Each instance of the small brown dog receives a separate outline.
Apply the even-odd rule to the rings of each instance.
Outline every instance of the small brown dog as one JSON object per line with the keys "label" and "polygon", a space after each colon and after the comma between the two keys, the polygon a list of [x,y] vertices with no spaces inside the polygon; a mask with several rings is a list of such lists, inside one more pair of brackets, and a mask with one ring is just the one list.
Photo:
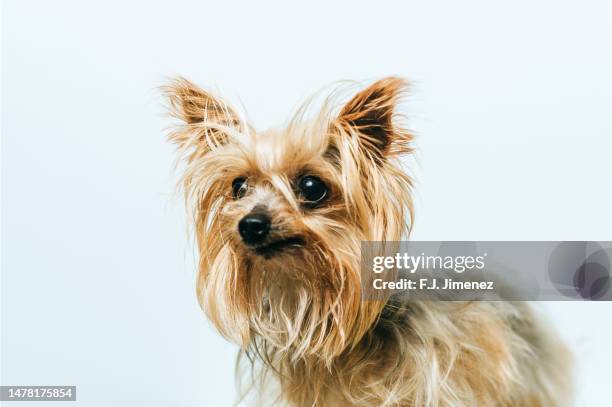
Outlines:
{"label": "small brown dog", "polygon": [[406,237],[412,217],[411,181],[399,164],[399,155],[410,153],[412,137],[397,121],[396,105],[407,83],[393,76],[372,84],[335,111],[329,98],[317,116],[307,120],[303,108],[284,129],[256,132],[233,107],[182,78],[164,87],[172,115],[183,121],[169,136],[178,145],[185,164],[183,183],[188,206],[192,211],[200,256],[197,292],[202,307],[222,335],[238,343],[252,364],[253,385],[263,388],[271,378],[280,390],[274,399],[261,402],[267,406],[275,403],[292,406],[441,406],[494,406],[541,407],[569,405],[569,374],[565,350],[532,314],[526,304],[503,302],[429,302],[361,301],[360,241],[394,241]]}

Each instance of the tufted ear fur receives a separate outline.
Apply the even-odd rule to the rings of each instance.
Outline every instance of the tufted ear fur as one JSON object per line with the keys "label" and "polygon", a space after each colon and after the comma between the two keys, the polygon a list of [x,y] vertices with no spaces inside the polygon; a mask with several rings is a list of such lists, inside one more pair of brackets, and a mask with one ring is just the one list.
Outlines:
{"label": "tufted ear fur", "polygon": [[162,91],[167,98],[169,114],[183,122],[169,134],[169,139],[180,147],[185,149],[194,148],[201,154],[227,143],[231,136],[237,132],[245,131],[247,126],[242,122],[236,111],[220,98],[213,95],[184,78],[180,77],[173,80],[167,85],[162,87]]}
{"label": "tufted ear fur", "polygon": [[349,130],[356,131],[359,135],[361,145],[366,153],[378,162],[382,162],[385,158],[411,152],[410,142],[412,141],[412,135],[395,123],[396,106],[407,87],[407,82],[403,79],[396,77],[388,77],[378,81],[356,94],[342,109],[337,119],[338,123]]}

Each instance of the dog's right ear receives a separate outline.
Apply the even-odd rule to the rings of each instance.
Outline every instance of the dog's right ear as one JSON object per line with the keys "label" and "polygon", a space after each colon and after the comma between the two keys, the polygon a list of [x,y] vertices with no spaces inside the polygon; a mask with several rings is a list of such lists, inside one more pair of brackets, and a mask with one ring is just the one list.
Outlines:
{"label": "dog's right ear", "polygon": [[387,77],[376,82],[359,92],[343,107],[336,122],[338,126],[354,131],[358,134],[361,147],[367,156],[379,163],[384,161],[391,156],[397,156],[412,152],[411,144],[413,136],[397,122],[396,108],[408,85],[407,81],[398,77]]}
{"label": "dog's right ear", "polygon": [[171,116],[181,120],[182,124],[173,130],[169,135],[169,139],[181,148],[189,149],[193,148],[201,155],[227,143],[232,135],[246,130],[246,126],[240,119],[239,115],[226,102],[206,91],[184,78],[180,77],[173,80],[161,89],[167,99],[169,112]]}

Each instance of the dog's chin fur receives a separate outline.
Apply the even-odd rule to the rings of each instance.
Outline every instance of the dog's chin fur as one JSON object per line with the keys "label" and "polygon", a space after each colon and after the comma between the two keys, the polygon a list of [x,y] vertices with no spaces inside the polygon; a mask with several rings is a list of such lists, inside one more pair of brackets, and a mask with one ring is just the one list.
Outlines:
{"label": "dog's chin fur", "polygon": [[[307,104],[284,129],[256,132],[234,108],[182,78],[165,87],[172,115],[183,121],[169,136],[179,147],[185,166],[183,181],[187,205],[192,214],[200,255],[197,292],[202,307],[221,334],[239,344],[251,367],[246,373],[255,392],[269,388],[269,379],[278,385],[278,393],[263,400],[261,405],[332,406],[560,406],[569,401],[569,381],[566,351],[522,303],[469,303],[410,302],[392,298],[364,302],[361,297],[360,241],[395,241],[407,236],[412,217],[411,180],[400,165],[399,156],[411,153],[412,136],[401,125],[394,109],[407,83],[397,78],[386,78],[361,91],[336,111],[334,98],[328,98],[317,115],[306,118]],[[272,224],[267,240],[256,246],[245,245],[238,232],[238,222],[256,208],[267,213]],[[323,180],[329,189],[325,201],[315,205],[305,202],[296,189],[297,180],[307,174]],[[240,197],[232,196],[232,180],[246,178],[246,192]]]}

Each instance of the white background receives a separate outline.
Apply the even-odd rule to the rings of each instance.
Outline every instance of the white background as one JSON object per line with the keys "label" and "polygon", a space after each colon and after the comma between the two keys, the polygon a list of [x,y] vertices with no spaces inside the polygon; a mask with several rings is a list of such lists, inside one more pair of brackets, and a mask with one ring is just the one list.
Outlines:
{"label": "white background", "polygon": [[[196,305],[193,287],[195,256],[187,235],[181,198],[174,193],[173,148],[165,142],[163,129],[168,125],[156,87],[169,75],[182,74],[243,104],[258,129],[283,122],[307,95],[341,78],[368,81],[390,74],[404,75],[414,82],[405,110],[417,135],[416,189],[417,216],[413,239],[453,240],[612,240],[612,161],[612,96],[611,7],[608,1],[517,0],[510,2],[479,1],[363,2],[266,2],[40,1],[3,1],[2,7],[2,385],[78,385],[78,401],[70,406],[229,406],[234,398],[233,373],[235,348],[221,339],[209,326]],[[578,406],[610,406],[609,396],[612,334],[611,303],[548,303],[543,306],[574,350],[578,361]]]}

